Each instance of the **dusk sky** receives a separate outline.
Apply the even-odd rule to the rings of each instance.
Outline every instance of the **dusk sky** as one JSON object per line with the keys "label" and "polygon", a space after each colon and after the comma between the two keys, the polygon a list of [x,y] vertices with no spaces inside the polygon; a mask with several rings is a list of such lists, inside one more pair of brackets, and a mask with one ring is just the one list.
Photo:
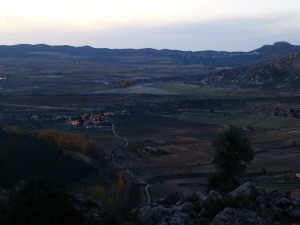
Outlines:
{"label": "dusk sky", "polygon": [[145,48],[189,50],[195,51],[204,50],[249,51],[266,44],[272,44],[277,41],[286,41],[296,45],[300,45],[300,0],[171,0],[83,0],[79,1],[55,0],[0,0],[0,45],[9,45],[25,43],[31,44],[68,45],[81,46],[88,45],[101,48]]}

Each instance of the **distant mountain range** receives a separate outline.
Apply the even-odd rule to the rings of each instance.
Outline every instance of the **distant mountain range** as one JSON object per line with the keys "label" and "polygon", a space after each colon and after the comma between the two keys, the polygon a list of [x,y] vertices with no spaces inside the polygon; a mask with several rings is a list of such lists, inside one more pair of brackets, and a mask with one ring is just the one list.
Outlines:
{"label": "distant mountain range", "polygon": [[[124,68],[149,67],[164,68],[174,68],[170,71],[164,70],[159,73],[153,72],[158,77],[168,74],[179,74],[177,78],[187,80],[196,84],[229,87],[274,89],[291,88],[300,88],[300,46],[292,45],[286,42],[277,42],[272,45],[266,45],[254,50],[247,52],[201,51],[185,51],[162,49],[164,50],[149,49],[119,49],[93,48],[88,46],[78,47],[67,46],[31,45],[24,44],[20,45],[8,46],[0,45],[0,59],[9,59],[13,62],[19,62],[20,66],[32,64],[27,68],[34,68],[36,73],[44,73],[49,70],[49,74],[56,74],[56,69],[62,74],[67,67],[69,70],[74,68],[73,64],[69,67],[60,63],[63,62],[86,62],[90,64],[100,64],[105,66],[106,63],[124,65]],[[188,75],[186,68],[193,68],[193,76]],[[77,72],[81,69],[80,64],[69,73]],[[45,67],[45,69],[37,68],[36,64],[41,67]],[[6,67],[2,66],[3,72]],[[99,73],[99,69],[95,72]],[[61,68],[57,65],[62,65]]]}
{"label": "distant mountain range", "polygon": [[149,63],[158,64],[199,64],[209,66],[213,69],[217,67],[228,67],[248,65],[262,62],[281,55],[300,51],[300,46],[292,45],[286,42],[277,42],[273,45],[266,45],[253,51],[245,52],[208,51],[185,51],[162,49],[164,50],[149,49],[151,48],[141,49],[118,49],[94,48],[87,46],[80,47],[64,46],[51,46],[42,44],[38,45],[26,45],[26,44],[10,46],[0,45],[0,58],[7,57],[51,58],[74,58],[82,60],[93,60],[114,63],[139,64]]}

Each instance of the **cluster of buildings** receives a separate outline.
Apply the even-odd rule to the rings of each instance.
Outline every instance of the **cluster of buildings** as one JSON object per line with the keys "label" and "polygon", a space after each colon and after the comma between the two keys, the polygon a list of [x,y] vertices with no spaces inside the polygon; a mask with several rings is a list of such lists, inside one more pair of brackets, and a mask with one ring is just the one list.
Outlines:
{"label": "cluster of buildings", "polygon": [[75,117],[72,118],[67,121],[67,124],[71,125],[76,126],[82,125],[84,128],[89,129],[112,129],[112,126],[110,122],[108,122],[108,119],[109,117],[114,115],[114,113],[93,114],[92,113],[88,114],[89,113],[84,113],[79,116]]}

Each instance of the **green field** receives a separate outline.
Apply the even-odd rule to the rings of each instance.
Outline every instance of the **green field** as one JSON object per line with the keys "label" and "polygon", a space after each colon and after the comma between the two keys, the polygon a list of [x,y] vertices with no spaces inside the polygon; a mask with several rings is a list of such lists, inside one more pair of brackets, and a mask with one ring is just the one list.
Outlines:
{"label": "green field", "polygon": [[230,89],[220,88],[215,87],[213,88],[201,87],[194,85],[190,85],[178,82],[174,82],[168,83],[159,82],[159,83],[152,84],[151,87],[157,88],[163,90],[178,93],[176,94],[189,95],[212,96],[234,96],[238,94],[238,93]]}
{"label": "green field", "polygon": [[296,174],[294,173],[290,173],[286,174],[282,174],[278,175],[270,176],[258,181],[259,184],[262,185],[266,185],[287,188],[300,188],[300,179],[296,177]]}
{"label": "green field", "polygon": [[285,129],[296,128],[300,128],[300,119],[297,119],[289,117],[273,116],[272,116],[265,118],[266,119],[260,121],[257,123],[253,124],[254,127],[262,128],[275,129]]}
{"label": "green field", "polygon": [[231,88],[211,87],[202,87],[195,85],[186,84],[181,82],[158,82],[151,85],[151,87],[152,87],[163,90],[172,92],[183,95],[193,95],[201,97],[210,97],[208,96],[217,97],[226,97],[243,98],[249,96],[256,97],[254,96],[261,97],[265,97],[274,96],[269,93],[262,92],[262,91],[258,92],[253,90],[240,90]]}
{"label": "green field", "polygon": [[216,113],[185,113],[172,115],[171,117],[183,120],[190,121],[205,123],[213,124],[226,125],[234,125],[240,127],[248,127],[250,126],[255,128],[270,129],[283,129],[300,128],[300,119],[295,119],[290,117],[268,116],[261,113],[255,112],[250,113],[245,111],[244,112],[236,110],[232,111],[227,111],[223,110],[225,111],[220,111]]}

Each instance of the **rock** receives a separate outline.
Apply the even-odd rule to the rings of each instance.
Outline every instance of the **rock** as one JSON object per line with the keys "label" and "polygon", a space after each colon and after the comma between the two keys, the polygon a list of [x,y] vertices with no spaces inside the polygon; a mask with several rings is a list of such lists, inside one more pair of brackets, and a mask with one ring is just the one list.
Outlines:
{"label": "rock", "polygon": [[298,206],[299,207],[293,206],[291,206],[287,209],[286,210],[287,214],[291,216],[293,218],[297,220],[295,221],[300,221],[300,207]]}
{"label": "rock", "polygon": [[200,192],[196,194],[183,197],[179,192],[172,192],[162,199],[146,205],[137,212],[138,224],[151,225],[157,224],[162,225],[191,225],[200,224],[223,225],[281,225],[280,221],[285,221],[300,222],[300,203],[299,199],[291,197],[289,193],[271,189],[263,189],[257,190],[251,182],[247,182],[228,194],[223,196],[217,191],[212,190],[206,196]]}
{"label": "rock", "polygon": [[282,197],[280,200],[280,204],[285,208],[289,206],[290,204],[291,206],[291,201],[285,197]]}
{"label": "rock", "polygon": [[161,204],[167,207],[170,206],[174,205],[184,196],[179,192],[175,191],[171,191],[173,192],[168,193],[164,199],[160,200],[160,204]]}
{"label": "rock", "polygon": [[107,212],[101,202],[98,201],[89,197],[87,197],[80,193],[78,193],[73,196],[72,197],[73,202],[77,210],[78,210],[84,215],[88,217],[93,218],[98,221],[102,219],[106,214],[107,216]]}
{"label": "rock", "polygon": [[157,225],[164,217],[171,216],[171,210],[160,205],[153,207],[150,206],[152,205],[146,205],[139,210],[138,217],[140,223],[141,221],[141,224],[148,225]]}
{"label": "rock", "polygon": [[157,225],[187,225],[191,224],[191,219],[188,215],[184,213],[180,213],[173,216],[164,217]]}
{"label": "rock", "polygon": [[211,190],[208,194],[207,198],[206,198],[205,202],[220,200],[222,200],[222,196],[221,193],[217,192],[219,191]]}
{"label": "rock", "polygon": [[26,181],[20,181],[11,189],[15,192],[19,192],[29,183]]}
{"label": "rock", "polygon": [[175,194],[175,199],[173,194],[174,193],[170,194],[165,198],[158,201],[162,204],[148,204],[141,208],[138,213],[138,219],[141,224],[148,225],[158,225],[156,224],[165,225],[191,225],[193,220],[195,220],[194,205],[192,202],[186,202],[179,205],[174,203],[178,200],[174,200],[181,198],[181,194],[179,195]]}
{"label": "rock", "polygon": [[215,217],[210,224],[211,225],[229,225],[227,224],[234,225],[264,225],[266,224],[263,219],[257,216],[256,213],[243,209],[235,209],[227,207],[219,213]]}
{"label": "rock", "polygon": [[175,207],[174,206],[174,210],[173,208],[175,214],[180,213],[185,213],[189,215],[193,215],[194,209],[194,204],[190,202],[187,202],[179,206]]}
{"label": "rock", "polygon": [[205,199],[208,198],[204,195],[206,194],[204,194],[200,191],[199,191],[195,194],[198,196],[198,200],[201,201],[207,200]]}
{"label": "rock", "polygon": [[229,196],[235,197],[238,196],[244,197],[251,198],[257,195],[257,191],[255,187],[251,181],[244,183],[237,188],[231,192],[230,191]]}

